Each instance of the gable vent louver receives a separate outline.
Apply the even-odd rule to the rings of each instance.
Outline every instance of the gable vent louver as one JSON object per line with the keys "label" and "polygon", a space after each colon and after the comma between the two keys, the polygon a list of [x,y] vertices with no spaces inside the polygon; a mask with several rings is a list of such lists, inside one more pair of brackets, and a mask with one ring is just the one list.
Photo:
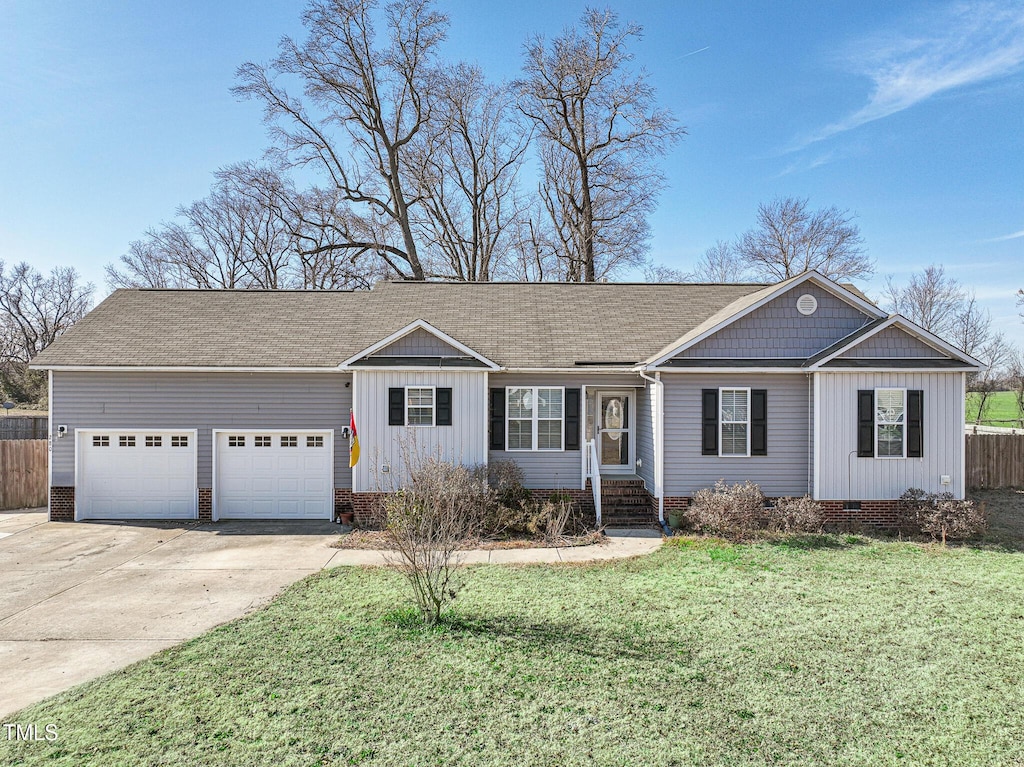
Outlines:
{"label": "gable vent louver", "polygon": [[797,299],[796,306],[800,314],[807,316],[814,314],[818,307],[818,303],[815,297],[810,294],[804,294]]}

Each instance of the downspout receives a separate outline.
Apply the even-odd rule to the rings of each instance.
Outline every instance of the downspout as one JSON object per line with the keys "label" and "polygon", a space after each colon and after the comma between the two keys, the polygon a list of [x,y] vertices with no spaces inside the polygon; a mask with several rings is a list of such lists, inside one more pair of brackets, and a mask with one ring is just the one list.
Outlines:
{"label": "downspout", "polygon": [[813,484],[813,469],[815,457],[815,446],[813,442],[813,422],[817,414],[818,403],[814,400],[813,381],[813,372],[806,373],[808,387],[807,391],[808,401],[807,445],[808,449],[807,474],[807,486],[809,495],[816,498],[817,490]]}
{"label": "downspout", "polygon": [[666,525],[664,509],[664,457],[663,435],[664,421],[664,391],[663,384],[660,378],[660,372],[656,372],[653,379],[640,368],[636,369],[641,378],[651,383],[654,391],[657,395],[654,423],[655,490],[657,495],[658,505],[658,521],[665,534],[671,536],[673,531]]}

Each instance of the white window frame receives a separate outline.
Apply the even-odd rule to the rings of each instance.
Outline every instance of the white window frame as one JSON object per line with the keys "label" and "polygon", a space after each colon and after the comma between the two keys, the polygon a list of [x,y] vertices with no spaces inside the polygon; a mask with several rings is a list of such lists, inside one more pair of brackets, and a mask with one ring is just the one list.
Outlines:
{"label": "white window frame", "polygon": [[[548,386],[540,385],[524,386],[505,386],[505,450],[512,452],[565,452],[565,386]],[[519,418],[510,418],[507,404],[510,397],[510,392],[516,390],[530,390],[534,403],[531,409],[531,448],[510,448],[508,443],[509,439],[509,420],[515,420],[519,421],[527,419]],[[539,390],[561,391],[561,416],[557,419],[539,417]],[[538,423],[542,421],[557,421],[560,425],[559,432],[559,448],[539,448],[538,443]]]}
{"label": "white window frame", "polygon": [[[885,460],[902,460],[907,458],[907,389],[899,387],[875,387],[874,392],[873,408],[874,430],[873,438],[875,458]],[[897,422],[887,421],[880,421],[878,417],[878,398],[879,392],[902,392],[902,421]],[[902,450],[902,455],[881,455],[879,448],[879,426],[899,426],[902,430],[901,442]]]}
{"label": "white window frame", "polygon": [[[720,387],[718,391],[718,451],[719,457],[732,458],[748,458],[751,454],[751,387]],[[746,396],[746,421],[731,420],[727,422],[723,416],[723,392],[744,392]],[[745,424],[746,430],[745,453],[724,453],[723,427],[727,424]]]}
{"label": "white window frame", "polygon": [[[437,411],[436,386],[426,385],[410,385],[404,387],[404,401],[405,407],[404,411],[405,425],[411,428],[431,428],[436,426]],[[431,423],[427,424],[411,424],[409,421],[409,411],[410,407],[409,398],[409,393],[411,389],[422,390],[429,390],[431,393],[431,403],[429,406],[431,414]],[[415,405],[415,408],[424,409],[428,406],[422,405]]]}

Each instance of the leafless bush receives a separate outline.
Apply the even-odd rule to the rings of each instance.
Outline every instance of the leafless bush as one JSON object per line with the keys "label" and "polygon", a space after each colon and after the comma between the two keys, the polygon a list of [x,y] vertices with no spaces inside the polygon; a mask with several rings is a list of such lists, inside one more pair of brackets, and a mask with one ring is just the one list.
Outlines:
{"label": "leafless bush", "polygon": [[757,484],[749,481],[729,486],[720,479],[713,488],[700,490],[693,497],[687,511],[687,517],[692,527],[699,531],[734,538],[741,537],[761,527],[765,519],[764,496]]}
{"label": "leafless bush", "polygon": [[970,538],[984,533],[987,528],[987,517],[985,505],[969,500],[956,500],[951,493],[928,493],[919,488],[910,488],[899,499],[898,508],[902,530],[925,533],[944,544],[948,540],[960,540]]}
{"label": "leafless bush", "polygon": [[767,520],[768,529],[774,532],[791,533],[816,533],[821,531],[824,520],[824,514],[821,505],[806,495],[800,498],[786,497],[777,499],[774,504],[764,510]]}
{"label": "leafless bush", "polygon": [[438,620],[445,607],[455,599],[462,585],[459,550],[463,540],[477,536],[487,506],[488,490],[481,472],[476,469],[445,463],[436,459],[428,459],[421,464],[410,468],[408,487],[384,497],[382,504],[386,519],[385,529],[391,551],[389,557],[394,565],[406,578],[412,588],[414,600],[425,622],[431,625]]}
{"label": "leafless bush", "polygon": [[550,499],[539,504],[529,523],[529,530],[532,534],[541,536],[548,545],[553,545],[563,541],[567,534],[580,534],[583,530],[582,519],[577,506],[568,495],[554,494]]}

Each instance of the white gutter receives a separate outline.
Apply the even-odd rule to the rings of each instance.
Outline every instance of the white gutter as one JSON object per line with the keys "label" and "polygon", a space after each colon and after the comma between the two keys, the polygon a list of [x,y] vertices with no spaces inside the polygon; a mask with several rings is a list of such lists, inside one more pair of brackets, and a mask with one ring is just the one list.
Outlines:
{"label": "white gutter", "polygon": [[100,365],[89,366],[79,365],[29,365],[33,369],[66,372],[200,372],[243,373],[339,373],[338,367],[251,367],[183,366],[134,366]]}
{"label": "white gutter", "polygon": [[664,527],[665,523],[663,482],[664,474],[664,387],[660,377],[660,372],[656,372],[653,379],[647,373],[640,369],[635,370],[641,378],[652,383],[652,394],[656,394],[655,425],[654,431],[655,491],[658,501],[658,515],[659,523]]}

